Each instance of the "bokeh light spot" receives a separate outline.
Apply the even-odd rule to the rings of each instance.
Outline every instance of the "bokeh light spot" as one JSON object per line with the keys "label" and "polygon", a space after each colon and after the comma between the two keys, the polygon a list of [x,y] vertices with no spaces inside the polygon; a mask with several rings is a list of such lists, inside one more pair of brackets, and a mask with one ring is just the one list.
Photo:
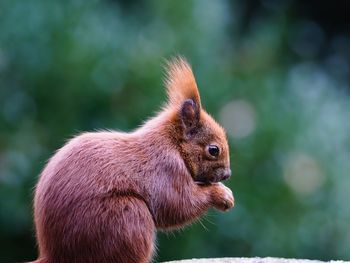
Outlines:
{"label": "bokeh light spot", "polygon": [[307,195],[311,194],[317,190],[321,187],[324,181],[324,175],[320,167],[316,161],[313,157],[304,153],[299,153],[291,156],[287,161],[284,168],[284,178],[287,184],[296,194],[301,195]]}
{"label": "bokeh light spot", "polygon": [[219,116],[221,122],[225,128],[228,133],[228,135],[236,139],[240,139],[244,138],[248,136],[255,130],[256,126],[256,116],[254,107],[248,102],[244,100],[238,100],[236,101],[232,101],[225,105],[222,109]]}

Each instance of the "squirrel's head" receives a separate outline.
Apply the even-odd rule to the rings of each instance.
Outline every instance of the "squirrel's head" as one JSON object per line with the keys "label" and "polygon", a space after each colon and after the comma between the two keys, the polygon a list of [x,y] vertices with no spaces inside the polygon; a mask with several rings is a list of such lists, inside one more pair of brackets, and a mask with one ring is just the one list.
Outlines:
{"label": "squirrel's head", "polygon": [[175,143],[191,175],[196,182],[207,183],[217,182],[228,179],[231,174],[228,141],[224,129],[207,113],[202,108],[199,94],[195,79],[190,66],[184,58],[177,58],[168,63],[168,68],[166,82],[167,91],[169,99],[167,107],[174,112],[172,135]]}

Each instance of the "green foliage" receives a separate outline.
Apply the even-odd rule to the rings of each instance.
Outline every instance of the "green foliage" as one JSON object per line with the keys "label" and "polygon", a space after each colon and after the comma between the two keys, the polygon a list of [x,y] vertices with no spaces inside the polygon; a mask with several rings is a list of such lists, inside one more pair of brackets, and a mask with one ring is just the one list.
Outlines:
{"label": "green foliage", "polygon": [[[82,131],[107,128],[126,130],[134,129],[160,108],[165,99],[162,83],[164,59],[179,54],[186,56],[192,64],[197,78],[205,108],[219,120],[228,131],[231,147],[233,177],[227,184],[232,188],[236,199],[236,207],[225,215],[212,210],[200,223],[175,233],[159,233],[157,261],[196,257],[246,256],[273,256],[327,259],[350,259],[350,211],[349,207],[350,135],[349,72],[349,39],[341,36],[329,39],[329,45],[322,54],[321,47],[326,45],[322,29],[315,23],[300,20],[291,13],[287,1],[278,6],[278,12],[269,10],[269,15],[254,17],[243,33],[242,2],[220,1],[107,1],[87,0],[83,1],[3,0],[0,4],[0,199],[0,235],[1,257],[4,262],[22,261],[36,258],[36,252],[31,207],[33,187],[47,159],[70,137]],[[306,43],[299,32],[307,28],[315,38]]]}

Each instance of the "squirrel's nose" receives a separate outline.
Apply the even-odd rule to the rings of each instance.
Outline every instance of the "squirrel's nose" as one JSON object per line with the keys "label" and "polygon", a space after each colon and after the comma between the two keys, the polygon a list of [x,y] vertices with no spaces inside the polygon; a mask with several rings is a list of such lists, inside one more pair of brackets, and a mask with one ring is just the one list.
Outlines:
{"label": "squirrel's nose", "polygon": [[231,169],[227,168],[226,170],[225,168],[223,175],[222,176],[222,180],[226,180],[230,178],[231,174]]}

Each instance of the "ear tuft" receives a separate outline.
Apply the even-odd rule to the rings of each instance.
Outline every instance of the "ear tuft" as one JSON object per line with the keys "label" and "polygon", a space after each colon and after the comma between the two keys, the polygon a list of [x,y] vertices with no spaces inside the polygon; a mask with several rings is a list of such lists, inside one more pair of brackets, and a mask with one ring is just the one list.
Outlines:
{"label": "ear tuft", "polygon": [[183,57],[179,56],[167,62],[166,68],[167,72],[165,82],[166,87],[169,101],[167,105],[178,107],[183,104],[185,100],[190,99],[200,108],[201,103],[199,93],[197,86],[191,67],[187,61]]}

